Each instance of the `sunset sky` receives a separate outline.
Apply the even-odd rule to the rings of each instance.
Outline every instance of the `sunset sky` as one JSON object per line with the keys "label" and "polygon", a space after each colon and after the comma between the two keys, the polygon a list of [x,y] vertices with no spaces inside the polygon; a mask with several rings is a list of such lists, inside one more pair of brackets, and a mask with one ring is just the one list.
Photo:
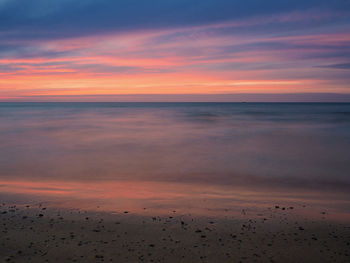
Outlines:
{"label": "sunset sky", "polygon": [[113,100],[117,94],[125,97],[140,94],[150,97],[162,94],[176,94],[185,100],[197,94],[208,96],[213,94],[274,94],[317,93],[316,96],[329,93],[350,94],[350,0],[280,0],[276,1],[242,0],[112,0],[0,0],[0,101],[22,100]]}

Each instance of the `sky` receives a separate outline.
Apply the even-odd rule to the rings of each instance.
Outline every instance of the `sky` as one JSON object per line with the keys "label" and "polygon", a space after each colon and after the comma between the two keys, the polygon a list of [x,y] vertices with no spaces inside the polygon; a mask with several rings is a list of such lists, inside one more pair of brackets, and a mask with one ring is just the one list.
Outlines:
{"label": "sky", "polygon": [[288,96],[297,100],[350,100],[350,0],[230,0],[73,0],[0,0],[0,101],[43,101],[47,100],[76,101],[135,100],[219,100],[241,99],[254,100],[288,100]]}

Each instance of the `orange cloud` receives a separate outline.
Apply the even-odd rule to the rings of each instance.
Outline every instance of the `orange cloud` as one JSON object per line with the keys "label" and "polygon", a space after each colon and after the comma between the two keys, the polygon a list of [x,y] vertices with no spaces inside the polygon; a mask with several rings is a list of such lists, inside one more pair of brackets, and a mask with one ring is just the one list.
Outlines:
{"label": "orange cloud", "polygon": [[109,35],[74,38],[40,43],[35,43],[38,53],[15,57],[0,57],[0,94],[2,99],[29,96],[132,94],[192,94],[235,93],[239,92],[252,93],[334,92],[347,93],[349,88],[342,70],[317,67],[317,65],[347,62],[341,58],[335,61],[324,55],[344,46],[350,39],[349,34],[343,33],[267,37],[265,36],[237,36],[209,34],[206,30],[216,30],[239,25],[230,23],[179,29],[135,32],[116,35]]}

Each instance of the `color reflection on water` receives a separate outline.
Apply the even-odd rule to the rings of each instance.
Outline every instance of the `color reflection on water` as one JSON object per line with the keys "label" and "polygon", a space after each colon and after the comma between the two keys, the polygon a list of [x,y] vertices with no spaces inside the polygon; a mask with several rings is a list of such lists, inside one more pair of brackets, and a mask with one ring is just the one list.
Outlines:
{"label": "color reflection on water", "polygon": [[346,215],[350,214],[350,165],[350,104],[197,103],[0,103],[0,196],[9,200],[22,196],[26,200],[49,201],[73,206],[91,208],[97,205],[106,210],[140,210],[151,207],[160,211],[168,211],[172,209],[202,213],[224,211],[228,208],[239,211],[243,207],[260,207],[282,202],[289,203],[306,203],[313,204],[320,209],[328,208]]}
{"label": "color reflection on water", "polygon": [[143,214],[146,209],[156,214],[167,214],[173,211],[184,213],[190,213],[194,215],[214,216],[218,217],[227,215],[239,217],[243,210],[253,212],[253,216],[261,210],[268,208],[277,204],[280,205],[297,207],[306,204],[311,208],[307,211],[299,211],[299,214],[317,215],[326,208],[330,218],[343,221],[350,220],[350,214],[342,210],[350,205],[346,195],[342,196],[330,194],[320,196],[318,192],[277,192],[243,189],[232,187],[177,183],[168,183],[137,181],[79,182],[70,181],[66,182],[58,181],[37,182],[21,181],[0,181],[1,197],[7,196],[12,201],[26,204],[34,201],[47,203],[57,207],[73,209],[80,209],[94,211],[120,212],[125,211],[131,211],[135,213]]}

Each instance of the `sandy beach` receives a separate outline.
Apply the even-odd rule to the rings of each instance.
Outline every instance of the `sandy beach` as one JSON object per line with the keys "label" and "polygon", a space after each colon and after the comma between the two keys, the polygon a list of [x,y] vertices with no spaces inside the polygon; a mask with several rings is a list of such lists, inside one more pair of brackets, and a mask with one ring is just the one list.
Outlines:
{"label": "sandy beach", "polygon": [[0,262],[350,262],[350,225],[345,223],[327,220],[327,212],[321,212],[318,220],[308,219],[300,215],[297,211],[308,208],[271,206],[262,213],[242,210],[242,214],[239,218],[228,214],[221,217],[192,216],[191,214],[181,214],[170,210],[168,215],[153,215],[145,209],[144,214],[135,214],[131,211],[121,211],[117,213],[91,212],[77,210],[61,209],[39,205],[18,206],[1,204],[1,215]]}

